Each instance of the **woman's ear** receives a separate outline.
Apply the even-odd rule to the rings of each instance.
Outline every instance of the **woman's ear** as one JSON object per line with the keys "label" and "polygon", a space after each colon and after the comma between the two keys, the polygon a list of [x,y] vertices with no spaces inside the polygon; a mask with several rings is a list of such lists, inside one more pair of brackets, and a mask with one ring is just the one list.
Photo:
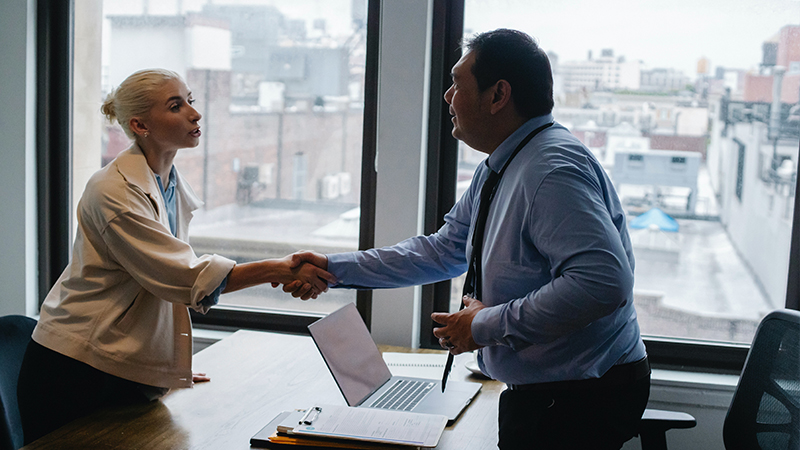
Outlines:
{"label": "woman's ear", "polygon": [[149,131],[147,126],[140,118],[136,117],[132,117],[129,121],[129,128],[134,134],[142,136],[147,137],[146,135]]}

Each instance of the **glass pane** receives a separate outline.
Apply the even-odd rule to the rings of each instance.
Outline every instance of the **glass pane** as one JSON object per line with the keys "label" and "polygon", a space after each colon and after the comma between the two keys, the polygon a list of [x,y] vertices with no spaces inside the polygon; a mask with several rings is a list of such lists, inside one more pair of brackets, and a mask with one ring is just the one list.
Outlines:
{"label": "glass pane", "polygon": [[[158,1],[106,0],[87,34],[76,33],[76,47],[89,46],[95,39],[103,43],[93,56],[76,60],[76,72],[88,66],[101,74],[90,113],[99,116],[99,102],[128,75],[143,68],[160,67],[173,70],[184,76],[196,102],[194,106],[203,116],[200,122],[203,134],[199,147],[180,150],[174,163],[205,204],[195,215],[190,228],[191,243],[197,254],[216,253],[240,262],[284,256],[301,248],[329,252],[356,250],[358,245],[364,73],[366,48],[366,0],[264,0],[260,1],[188,0]],[[221,296],[221,305],[261,309],[327,312],[355,299],[355,291],[336,290],[313,302],[302,302],[268,285]],[[75,147],[76,160],[96,146],[99,156],[88,157],[95,171],[131,144],[120,127],[98,122],[98,141]],[[76,115],[76,128],[83,126]]]}
{"label": "glass pane", "polygon": [[[519,29],[535,37],[549,55],[554,72],[555,118],[587,145],[611,175],[625,207],[636,260],[634,297],[644,335],[749,343],[761,318],[770,310],[784,307],[798,157],[800,70],[800,26],[790,25],[800,12],[800,3],[791,0],[705,1],[594,1],[535,2],[520,0],[466,0],[465,35],[503,27]],[[463,192],[475,167],[485,157],[461,144],[457,191]],[[773,84],[780,84],[780,103],[772,106]],[[458,308],[460,291],[453,295],[451,309]]]}

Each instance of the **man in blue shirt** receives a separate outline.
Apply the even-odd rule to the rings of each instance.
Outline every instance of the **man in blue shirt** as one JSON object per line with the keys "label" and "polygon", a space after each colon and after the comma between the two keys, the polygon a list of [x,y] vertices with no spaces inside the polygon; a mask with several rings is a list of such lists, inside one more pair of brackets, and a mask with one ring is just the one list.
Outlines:
{"label": "man in blue shirt", "polygon": [[[634,260],[623,208],[607,174],[591,153],[567,129],[553,121],[552,74],[547,56],[527,34],[503,29],[477,35],[466,44],[466,52],[452,70],[453,83],[445,95],[453,121],[453,136],[489,157],[477,168],[471,186],[445,217],[445,225],[435,234],[410,238],[393,246],[358,252],[325,255],[309,252],[293,255],[297,264],[307,260],[329,270],[339,281],[336,287],[364,289],[389,288],[437,282],[463,274],[473,254],[473,238],[481,202],[490,202],[477,265],[480,286],[464,299],[465,309],[455,313],[433,313],[432,319],[443,326],[433,332],[453,355],[478,349],[480,370],[510,387],[499,398],[499,448],[617,449],[635,434],[649,395],[650,372],[633,305],[633,280]],[[481,190],[491,171],[501,175],[492,198],[482,197]]]}

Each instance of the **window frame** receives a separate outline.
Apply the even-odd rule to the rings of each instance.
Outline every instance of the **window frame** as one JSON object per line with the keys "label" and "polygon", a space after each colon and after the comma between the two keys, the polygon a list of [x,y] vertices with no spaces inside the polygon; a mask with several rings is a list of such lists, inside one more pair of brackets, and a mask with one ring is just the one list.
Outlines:
{"label": "window frame", "polygon": [[[74,0],[38,0],[37,5],[37,175],[38,237],[38,308],[69,262],[71,245],[70,217],[72,170],[72,87],[74,35]],[[367,41],[362,159],[361,209],[359,249],[373,248],[375,215],[374,217],[376,175],[374,166],[377,138],[377,106],[380,16],[381,0],[367,0]],[[250,308],[222,306],[213,308],[205,315],[190,310],[193,323],[206,328],[232,330],[242,328],[308,334],[307,326],[325,314],[321,313],[274,312]],[[371,291],[359,291],[356,296],[356,305],[369,329],[371,323],[371,307],[372,295]]]}
{"label": "window frame", "polygon": [[70,188],[72,169],[72,83],[74,44],[74,0],[63,1],[55,0],[38,0],[36,7],[36,121],[37,221],[40,225],[37,232],[38,250],[37,300],[40,307],[51,287],[57,280],[69,261],[71,244],[70,240],[71,232],[69,208],[71,203]]}
{"label": "window frame", "polygon": [[[447,55],[439,49],[432,48],[432,62],[430,115],[431,119],[428,154],[427,185],[430,200],[426,206],[425,233],[435,232],[443,223],[443,217],[455,203],[455,190],[451,194],[442,187],[443,182],[455,185],[457,142],[448,132],[452,127],[448,111],[436,100],[442,98],[450,82],[450,69],[454,63],[447,63]],[[738,374],[744,365],[750,345],[667,338],[643,335],[643,339],[652,365],[658,368]],[[459,0],[449,3],[449,8],[434,0],[433,45],[459,45],[463,34],[465,1]],[[440,348],[436,339],[431,339],[434,325],[430,319],[430,311],[449,311],[450,281],[424,287],[423,291],[420,320],[420,346],[430,348]],[[800,195],[795,195],[790,254],[789,274],[800,272]],[[800,277],[787,276],[787,293],[785,308],[800,310]],[[797,188],[800,189],[800,177],[796,177]],[[442,71],[438,74],[434,73],[436,68]],[[439,117],[439,123],[433,122]]]}
{"label": "window frame", "polygon": [[[72,72],[74,1],[37,0],[37,181],[39,272],[38,279],[39,305],[68,262],[71,236],[68,212],[71,170]],[[448,134],[452,126],[447,110],[440,101],[450,82],[449,70],[460,55],[445,50],[459,45],[463,30],[464,0],[432,0],[433,16],[427,169],[425,182],[428,194],[425,207],[424,228],[426,233],[434,232],[442,224],[443,217],[455,202],[455,181],[457,142]],[[374,164],[377,138],[378,62],[381,0],[369,0],[368,4],[366,74],[363,135],[361,209],[359,249],[373,248],[376,175]],[[737,373],[743,365],[749,346],[649,337],[643,338],[654,366],[690,370]],[[192,314],[194,322],[202,327],[227,329],[248,328],[307,334],[307,325],[323,315],[313,314],[272,313],[247,308],[213,308],[207,315]],[[420,314],[420,342],[422,347],[438,348],[432,333],[431,312],[449,309],[450,281],[424,286]],[[788,274],[800,272],[800,197],[795,195]],[[787,276],[786,308],[800,310],[800,277]],[[358,291],[356,305],[369,327],[372,314],[371,291]],[[800,191],[800,176],[795,182]]]}

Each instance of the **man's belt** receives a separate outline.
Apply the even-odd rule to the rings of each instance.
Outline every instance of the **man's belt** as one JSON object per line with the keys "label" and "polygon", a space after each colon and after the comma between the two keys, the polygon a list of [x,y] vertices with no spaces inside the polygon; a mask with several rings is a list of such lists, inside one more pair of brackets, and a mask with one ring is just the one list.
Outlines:
{"label": "man's belt", "polygon": [[590,389],[595,388],[618,386],[629,384],[644,378],[650,375],[650,365],[647,356],[638,361],[614,366],[607,371],[602,377],[598,378],[529,384],[520,385],[508,384],[509,389],[514,390],[537,391]]}

